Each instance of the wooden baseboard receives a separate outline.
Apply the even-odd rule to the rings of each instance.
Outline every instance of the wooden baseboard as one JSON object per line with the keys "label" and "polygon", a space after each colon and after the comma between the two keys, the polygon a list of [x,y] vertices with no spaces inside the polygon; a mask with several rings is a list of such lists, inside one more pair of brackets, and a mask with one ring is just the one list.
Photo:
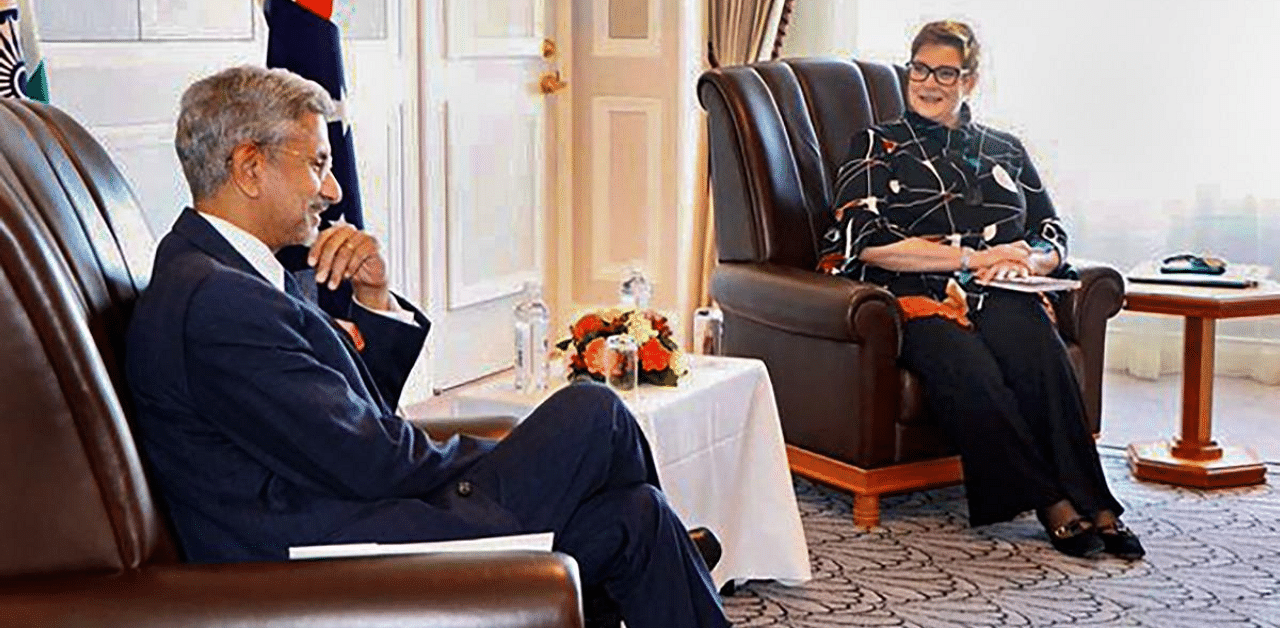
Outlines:
{"label": "wooden baseboard", "polygon": [[793,472],[810,479],[853,493],[855,526],[871,528],[879,524],[879,499],[881,495],[922,490],[957,484],[964,480],[959,456],[932,459],[872,469],[865,469],[791,445],[786,445],[789,465]]}

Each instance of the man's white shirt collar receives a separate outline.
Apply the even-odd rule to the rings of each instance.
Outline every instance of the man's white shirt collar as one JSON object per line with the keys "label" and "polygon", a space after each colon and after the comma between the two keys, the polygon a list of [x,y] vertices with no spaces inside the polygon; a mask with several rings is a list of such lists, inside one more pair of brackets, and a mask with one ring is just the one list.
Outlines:
{"label": "man's white shirt collar", "polygon": [[223,219],[204,212],[196,212],[211,224],[236,251],[250,263],[253,268],[279,290],[284,291],[284,268],[265,243],[243,229]]}

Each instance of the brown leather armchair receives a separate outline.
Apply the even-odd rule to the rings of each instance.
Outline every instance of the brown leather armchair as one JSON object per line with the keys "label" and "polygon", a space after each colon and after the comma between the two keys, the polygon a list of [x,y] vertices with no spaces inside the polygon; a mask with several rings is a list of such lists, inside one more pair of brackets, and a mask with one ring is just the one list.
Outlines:
{"label": "brown leather armchair", "polygon": [[148,278],[152,245],[133,195],[103,149],[76,122],[52,107],[0,98],[0,319],[3,323],[0,408],[0,626],[366,626],[581,627],[582,608],[576,562],[561,553],[529,552],[215,565],[182,564],[141,465],[129,426],[130,404],[122,374],[123,336],[132,304]]}
{"label": "brown leather armchair", "polygon": [[[904,112],[901,69],[879,64],[830,58],[786,60],[710,70],[698,82],[699,99],[708,113],[712,188],[719,264],[712,277],[711,292],[725,314],[724,348],[728,354],[763,359],[771,374],[792,470],[855,493],[854,518],[858,526],[875,526],[879,519],[879,495],[957,483],[962,479],[960,461],[924,409],[917,379],[897,365],[902,329],[901,313],[893,296],[879,287],[814,272],[819,239],[832,222],[829,210],[834,174],[845,158],[851,137],[872,124],[899,118]],[[1098,432],[1106,323],[1123,305],[1123,283],[1112,267],[1079,267],[1083,286],[1060,300],[1055,312],[1081,385],[1091,428]]]}

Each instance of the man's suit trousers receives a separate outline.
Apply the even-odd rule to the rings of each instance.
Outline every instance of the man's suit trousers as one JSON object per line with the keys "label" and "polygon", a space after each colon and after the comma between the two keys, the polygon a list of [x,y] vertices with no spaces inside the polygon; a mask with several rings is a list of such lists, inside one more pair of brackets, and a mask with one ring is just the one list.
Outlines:
{"label": "man's suit trousers", "polygon": [[601,584],[618,603],[629,628],[728,626],[716,590],[687,531],[660,491],[656,468],[647,441],[633,417],[611,389],[595,384],[573,384],[555,394],[523,421],[497,448],[463,473],[452,490],[484,494],[511,512],[527,531],[555,531],[555,548],[577,559],[585,585]]}

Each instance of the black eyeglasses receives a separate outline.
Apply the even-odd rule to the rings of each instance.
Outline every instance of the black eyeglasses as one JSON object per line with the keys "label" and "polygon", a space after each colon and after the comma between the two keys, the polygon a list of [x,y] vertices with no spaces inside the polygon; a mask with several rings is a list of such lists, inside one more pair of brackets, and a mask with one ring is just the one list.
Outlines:
{"label": "black eyeglasses", "polygon": [[914,60],[907,63],[909,80],[922,82],[928,79],[930,75],[934,76],[936,81],[939,85],[946,86],[954,85],[961,76],[968,74],[970,70],[945,65],[934,68],[924,63]]}

